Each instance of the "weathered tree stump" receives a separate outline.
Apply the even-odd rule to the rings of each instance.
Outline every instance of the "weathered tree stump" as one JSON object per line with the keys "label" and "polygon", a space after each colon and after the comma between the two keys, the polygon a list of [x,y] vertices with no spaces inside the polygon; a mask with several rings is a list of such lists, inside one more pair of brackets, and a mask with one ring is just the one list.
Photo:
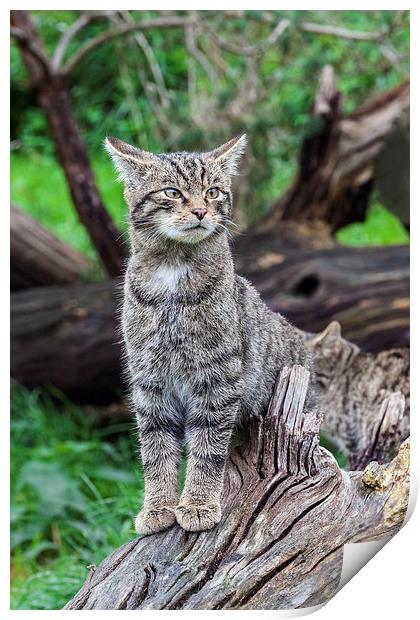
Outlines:
{"label": "weathered tree stump", "polygon": [[10,241],[11,269],[11,290],[57,284],[71,284],[79,280],[82,273],[88,271],[89,263],[84,257],[44,228],[36,221],[27,214],[12,205],[11,210],[11,237]]}
{"label": "weathered tree stump", "polygon": [[331,454],[319,446],[318,436],[321,417],[316,411],[305,411],[304,404],[309,374],[303,367],[295,366],[281,372],[266,416],[252,420],[249,444],[233,450],[226,471],[221,523],[209,532],[187,533],[177,525],[165,532],[133,540],[114,552],[90,575],[81,589],[67,605],[67,609],[278,609],[314,606],[330,599],[337,590],[341,573],[343,547],[345,543],[391,535],[401,526],[406,510],[408,494],[408,441],[404,444],[395,460],[388,465],[369,464],[364,472],[345,473],[340,470]]}

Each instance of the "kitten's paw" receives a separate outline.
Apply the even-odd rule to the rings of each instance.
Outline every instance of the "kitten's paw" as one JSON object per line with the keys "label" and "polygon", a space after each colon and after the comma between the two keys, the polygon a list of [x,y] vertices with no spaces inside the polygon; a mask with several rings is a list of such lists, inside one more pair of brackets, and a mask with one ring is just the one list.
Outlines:
{"label": "kitten's paw", "polygon": [[219,503],[213,503],[206,504],[197,504],[187,503],[178,505],[175,511],[177,521],[182,528],[188,531],[197,531],[208,530],[214,527],[221,520],[221,508]]}
{"label": "kitten's paw", "polygon": [[174,509],[167,507],[160,508],[156,508],[144,509],[140,511],[135,520],[135,528],[137,533],[145,535],[149,535],[166,529],[172,526],[176,520]]}

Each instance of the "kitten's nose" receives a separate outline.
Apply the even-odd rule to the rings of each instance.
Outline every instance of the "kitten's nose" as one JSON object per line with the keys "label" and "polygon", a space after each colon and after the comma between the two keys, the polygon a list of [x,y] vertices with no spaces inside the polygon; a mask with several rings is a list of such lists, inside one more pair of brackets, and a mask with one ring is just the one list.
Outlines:
{"label": "kitten's nose", "polygon": [[205,216],[207,213],[207,209],[205,208],[193,208],[191,212],[201,221]]}

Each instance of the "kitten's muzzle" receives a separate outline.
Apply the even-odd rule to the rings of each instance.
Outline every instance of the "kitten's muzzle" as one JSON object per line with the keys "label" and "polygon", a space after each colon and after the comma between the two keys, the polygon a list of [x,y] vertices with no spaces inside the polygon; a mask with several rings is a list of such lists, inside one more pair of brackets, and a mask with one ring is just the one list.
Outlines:
{"label": "kitten's muzzle", "polygon": [[191,210],[191,213],[195,215],[198,219],[199,221],[203,220],[203,219],[207,213],[207,209],[205,208],[195,208]]}

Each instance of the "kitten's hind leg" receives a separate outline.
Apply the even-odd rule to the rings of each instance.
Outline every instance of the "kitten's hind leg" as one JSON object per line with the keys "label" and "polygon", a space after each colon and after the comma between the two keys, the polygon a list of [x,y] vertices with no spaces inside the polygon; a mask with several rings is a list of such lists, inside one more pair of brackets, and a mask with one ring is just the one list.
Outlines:
{"label": "kitten's hind leg", "polygon": [[136,415],[139,432],[145,485],[145,496],[143,508],[136,517],[135,524],[136,531],[140,534],[151,534],[171,527],[175,522],[175,510],[179,497],[179,468],[181,456],[183,433],[182,421],[178,412],[171,408],[160,393],[150,394],[146,388],[137,387],[132,397],[136,407]]}
{"label": "kitten's hind leg", "polygon": [[189,416],[187,429],[188,457],[185,486],[179,503],[176,509],[176,517],[179,524],[187,531],[198,531],[210,529],[220,521],[221,515],[221,498],[225,466],[230,442],[234,428],[240,402],[233,402],[230,398],[228,402],[219,404],[217,415],[207,408],[195,411]]}

